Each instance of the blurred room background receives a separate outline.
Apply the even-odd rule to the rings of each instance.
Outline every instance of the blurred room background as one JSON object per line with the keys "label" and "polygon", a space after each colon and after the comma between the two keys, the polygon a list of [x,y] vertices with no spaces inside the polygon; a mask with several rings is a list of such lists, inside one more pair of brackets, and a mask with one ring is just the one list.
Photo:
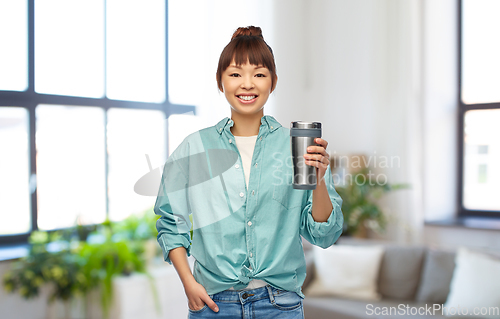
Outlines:
{"label": "blurred room background", "polygon": [[[372,0],[251,0],[141,0],[0,0],[0,276],[7,274],[16,260],[29,254],[34,234],[64,235],[64,231],[88,226],[97,238],[103,225],[121,225],[135,216],[154,215],[151,209],[157,196],[136,194],[133,187],[140,178],[159,167],[188,134],[212,125],[231,113],[224,95],[218,91],[215,76],[219,55],[237,27],[253,25],[262,27],[264,39],[272,47],[277,64],[278,84],[263,111],[273,116],[286,128],[295,120],[322,122],[335,174],[355,174],[351,159],[363,157],[370,172],[394,185],[403,184],[408,186],[380,197],[376,202],[387,223],[383,232],[362,219],[363,237],[395,243],[454,249],[463,246],[479,249],[500,249],[500,129],[500,45],[498,39],[500,2],[493,0]],[[183,318],[187,316],[186,298],[173,267],[149,259],[145,264],[156,279],[161,311],[156,313],[152,299],[116,295],[127,299],[128,311],[113,303],[111,315],[117,318],[127,318],[147,303],[150,317],[142,312],[141,318]],[[26,301],[21,294],[0,290],[0,313],[2,318],[57,318],[67,311],[46,304],[51,289],[42,287],[39,296]],[[137,294],[153,296],[143,277],[129,279]],[[122,277],[115,276],[114,288],[132,291]],[[154,232],[139,239],[155,241]],[[151,254],[158,258],[157,246]]]}

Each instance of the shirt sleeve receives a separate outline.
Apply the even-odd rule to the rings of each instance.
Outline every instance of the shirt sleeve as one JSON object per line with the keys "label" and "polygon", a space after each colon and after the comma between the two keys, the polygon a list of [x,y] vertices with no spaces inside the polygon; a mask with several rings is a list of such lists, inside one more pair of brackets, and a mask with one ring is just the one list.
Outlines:
{"label": "shirt sleeve", "polygon": [[170,250],[181,246],[186,248],[187,256],[191,256],[190,252],[192,239],[190,233],[192,224],[189,218],[190,212],[188,200],[188,179],[183,168],[187,162],[187,157],[183,158],[178,158],[175,151],[167,160],[164,167],[158,195],[155,203],[154,210],[155,214],[160,216],[156,224],[158,232],[157,240],[162,250],[165,261],[172,265],[169,255]]}
{"label": "shirt sleeve", "polygon": [[331,173],[330,167],[329,165],[325,174],[325,181],[327,188],[333,207],[329,217],[326,222],[319,222],[315,221],[312,215],[312,198],[313,190],[308,190],[307,200],[304,207],[302,208],[301,217],[300,234],[308,241],[312,244],[326,249],[335,243],[342,233],[344,218],[341,209],[342,203],[342,199],[338,194],[335,189],[333,181],[333,177]]}

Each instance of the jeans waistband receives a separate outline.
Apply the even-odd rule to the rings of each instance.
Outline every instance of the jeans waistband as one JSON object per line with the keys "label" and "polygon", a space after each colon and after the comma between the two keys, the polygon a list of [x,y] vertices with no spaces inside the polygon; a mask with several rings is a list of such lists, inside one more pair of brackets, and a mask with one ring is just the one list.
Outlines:
{"label": "jeans waistband", "polygon": [[229,290],[222,291],[218,293],[209,296],[215,301],[226,302],[244,303],[266,298],[273,298],[273,292],[276,288],[272,287],[271,285],[267,284],[266,286],[258,288],[243,291]]}

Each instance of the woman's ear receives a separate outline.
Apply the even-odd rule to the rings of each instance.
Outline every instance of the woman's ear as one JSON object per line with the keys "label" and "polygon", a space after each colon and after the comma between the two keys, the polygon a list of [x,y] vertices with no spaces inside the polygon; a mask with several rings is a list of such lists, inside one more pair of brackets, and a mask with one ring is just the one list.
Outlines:
{"label": "woman's ear", "polygon": [[278,77],[276,74],[274,77],[274,84],[271,89],[271,93],[270,91],[271,94],[275,89],[278,81]]}

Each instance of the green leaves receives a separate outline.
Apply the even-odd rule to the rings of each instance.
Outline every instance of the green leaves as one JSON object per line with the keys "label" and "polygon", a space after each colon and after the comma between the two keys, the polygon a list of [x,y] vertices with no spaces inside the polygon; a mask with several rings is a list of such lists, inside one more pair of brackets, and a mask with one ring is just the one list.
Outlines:
{"label": "green leaves", "polygon": [[117,242],[107,241],[101,244],[84,244],[81,249],[79,255],[86,261],[82,268],[83,273],[90,284],[90,287],[99,287],[101,292],[101,304],[105,317],[109,316],[109,311],[113,296],[112,283],[113,276],[122,275],[129,275],[133,272],[145,272],[145,262],[142,258],[143,249],[139,246],[123,241]]}
{"label": "green leaves", "polygon": [[379,206],[377,201],[385,194],[393,190],[409,188],[409,184],[397,184],[391,185],[388,183],[381,183],[378,179],[370,178],[370,172],[368,168],[362,168],[353,177],[351,182],[342,187],[336,187],[336,190],[343,200],[342,209],[344,216],[344,226],[343,235],[353,235],[364,225],[378,232],[384,232],[387,225],[387,219],[385,214]]}
{"label": "green leaves", "polygon": [[[135,272],[146,273],[144,255],[144,244],[146,240],[157,238],[156,221],[160,216],[155,215],[152,208],[137,215],[133,215],[118,223],[107,221],[100,225],[78,226],[60,231],[50,232],[34,231],[29,238],[30,247],[28,256],[13,263],[11,269],[3,276],[3,285],[5,290],[10,293],[18,292],[22,297],[29,299],[38,296],[40,288],[44,285],[49,285],[53,287],[52,292],[49,297],[50,302],[57,299],[66,301],[78,295],[85,295],[93,289],[99,289],[101,294],[101,301],[104,317],[108,317],[113,297],[112,279],[116,276],[129,275]],[[98,243],[87,243],[87,237],[92,234],[104,239]],[[152,281],[153,294],[157,300],[156,289]]]}
{"label": "green leaves", "polygon": [[3,279],[4,288],[9,292],[19,291],[20,295],[27,299],[33,298],[38,296],[40,287],[45,284],[52,284],[54,288],[49,298],[49,302],[58,299],[66,301],[77,294],[87,292],[89,287],[86,279],[82,272],[80,265],[79,257],[75,255],[68,249],[64,249],[57,252],[48,252],[43,244],[34,244],[28,256],[14,263],[10,271],[6,273]]}

